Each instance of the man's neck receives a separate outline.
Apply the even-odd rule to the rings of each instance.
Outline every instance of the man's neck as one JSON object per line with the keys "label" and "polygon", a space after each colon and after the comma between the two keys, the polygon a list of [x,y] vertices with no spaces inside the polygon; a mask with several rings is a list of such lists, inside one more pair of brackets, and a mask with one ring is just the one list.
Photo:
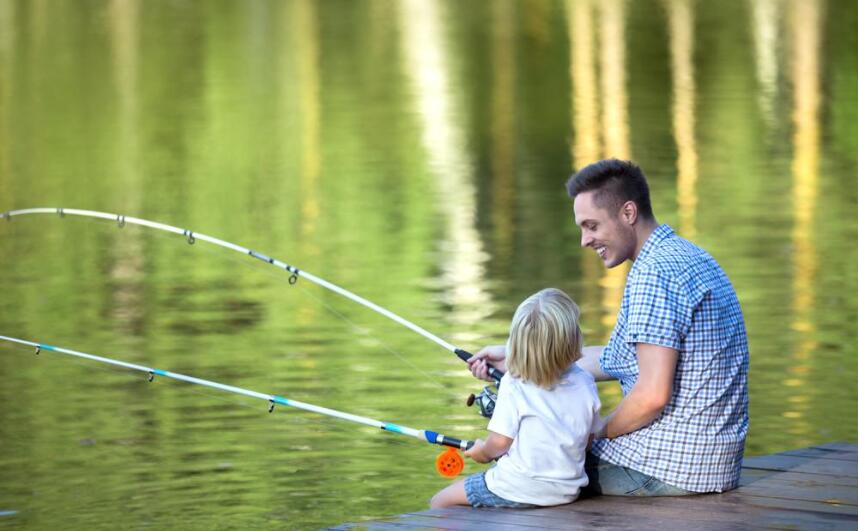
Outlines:
{"label": "man's neck", "polygon": [[647,220],[640,220],[634,227],[636,235],[637,243],[634,255],[631,261],[634,261],[639,255],[645,243],[659,225],[655,218]]}

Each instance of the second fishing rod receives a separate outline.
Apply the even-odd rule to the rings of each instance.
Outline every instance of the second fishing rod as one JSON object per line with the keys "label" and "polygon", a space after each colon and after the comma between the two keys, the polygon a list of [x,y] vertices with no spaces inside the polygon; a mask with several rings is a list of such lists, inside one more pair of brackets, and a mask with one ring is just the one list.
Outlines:
{"label": "second fishing rod", "polygon": [[456,449],[467,450],[474,446],[474,441],[453,438],[431,430],[417,429],[336,410],[276,395],[263,393],[175,372],[145,366],[120,360],[23,339],[0,335],[0,342],[5,342],[33,347],[37,355],[44,351],[57,353],[147,373],[149,382],[153,382],[156,376],[165,377],[204,387],[212,388],[231,393],[266,400],[269,404],[268,413],[274,412],[275,403],[315,413],[377,428],[387,432],[395,433],[416,438],[431,444],[445,446],[448,450],[436,457],[436,470],[445,477],[454,477],[460,473],[464,467],[464,461]]}
{"label": "second fishing rod", "polygon": [[[257,251],[198,232],[136,217],[90,210],[50,207],[13,210],[0,214],[0,218],[10,221],[15,217],[29,215],[56,215],[63,219],[66,215],[93,218],[115,222],[118,228],[122,228],[129,224],[145,227],[183,236],[190,245],[199,240],[249,256],[283,270],[290,274],[289,283],[294,285],[298,279],[302,278],[351,300],[404,326],[453,353],[463,361],[467,362],[473,356],[470,352],[457,347],[408,320],[348,290],[287,263]],[[482,415],[490,418],[493,408],[495,395],[489,387],[476,396],[472,394],[467,401],[469,406],[476,402],[479,406]],[[489,365],[488,374],[498,384],[504,373]]]}

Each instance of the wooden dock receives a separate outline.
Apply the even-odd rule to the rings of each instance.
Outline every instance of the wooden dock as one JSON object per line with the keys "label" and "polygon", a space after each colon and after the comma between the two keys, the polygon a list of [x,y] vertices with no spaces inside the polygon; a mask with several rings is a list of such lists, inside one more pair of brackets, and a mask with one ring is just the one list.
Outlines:
{"label": "wooden dock", "polygon": [[749,457],[744,460],[740,488],[727,493],[671,498],[595,497],[556,507],[524,510],[456,508],[425,511],[388,517],[377,520],[344,524],[334,528],[342,530],[407,528],[414,529],[485,530],[500,531],[527,528],[580,530],[597,528],[603,530],[658,529],[665,531],[676,529],[724,530],[737,529],[805,529],[858,530],[858,445],[835,443],[795,450],[773,455]]}

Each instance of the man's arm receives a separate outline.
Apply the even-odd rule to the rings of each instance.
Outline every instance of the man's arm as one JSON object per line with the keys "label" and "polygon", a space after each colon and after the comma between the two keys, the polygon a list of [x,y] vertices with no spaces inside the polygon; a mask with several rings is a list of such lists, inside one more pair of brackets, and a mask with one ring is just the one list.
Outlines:
{"label": "man's arm", "polygon": [[582,358],[576,362],[579,367],[592,375],[596,381],[606,381],[615,379],[602,371],[599,361],[601,355],[605,348],[605,346],[589,346],[582,349]]}
{"label": "man's arm", "polygon": [[603,429],[595,436],[613,438],[633,432],[650,424],[662,411],[669,401],[672,393],[675,371],[678,358],[678,350],[651,344],[637,343],[636,350],[639,368],[639,375],[637,381],[615,410],[607,418]]}
{"label": "man's arm", "polygon": [[[488,381],[493,381],[488,375],[486,362],[490,363],[496,368],[502,372],[506,372],[505,358],[506,356],[506,345],[495,345],[483,348],[473,356],[467,362],[471,371],[475,377]],[[582,358],[577,361],[578,366],[591,374],[596,381],[606,381],[616,379],[603,372],[600,366],[599,359],[605,347],[603,346],[589,346],[582,349]]]}

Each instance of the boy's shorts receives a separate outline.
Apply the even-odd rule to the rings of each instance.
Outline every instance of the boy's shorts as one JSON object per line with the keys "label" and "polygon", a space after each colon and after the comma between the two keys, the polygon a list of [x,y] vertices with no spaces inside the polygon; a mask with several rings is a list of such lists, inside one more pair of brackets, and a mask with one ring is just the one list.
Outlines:
{"label": "boy's shorts", "polygon": [[511,501],[496,495],[488,489],[485,479],[485,471],[466,477],[464,485],[466,496],[468,501],[472,507],[495,507],[518,508],[529,508],[538,507],[536,505]]}

